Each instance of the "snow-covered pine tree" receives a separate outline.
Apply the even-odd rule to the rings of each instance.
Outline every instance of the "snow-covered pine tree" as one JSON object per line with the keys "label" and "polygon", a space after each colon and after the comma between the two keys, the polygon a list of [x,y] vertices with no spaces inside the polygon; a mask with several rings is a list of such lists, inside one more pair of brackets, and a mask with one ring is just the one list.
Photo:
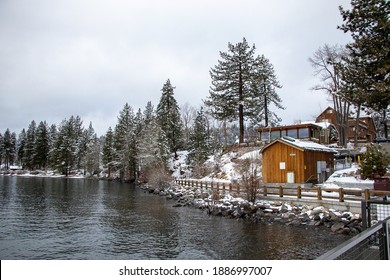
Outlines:
{"label": "snow-covered pine tree", "polygon": [[36,127],[36,123],[33,119],[30,124],[27,130],[26,137],[26,141],[24,151],[24,156],[22,160],[23,164],[21,164],[27,168],[27,169],[32,170],[35,168],[34,155],[35,157],[35,147]]}
{"label": "snow-covered pine tree", "polygon": [[190,135],[193,128],[194,122],[196,115],[196,109],[187,102],[185,104],[181,106],[180,110],[181,112],[181,116],[183,127],[183,149],[189,149],[190,141]]}
{"label": "snow-covered pine tree", "polygon": [[99,173],[98,172],[100,167],[100,142],[95,132],[91,137],[87,143],[86,147],[86,151],[83,163],[86,173],[90,176],[92,176]]}
{"label": "snow-covered pine tree", "polygon": [[260,123],[264,121],[264,125],[265,127],[277,125],[281,120],[270,106],[272,105],[278,109],[285,109],[282,104],[282,100],[275,90],[282,87],[279,82],[275,73],[273,65],[270,62],[264,55],[256,57],[256,61],[253,65],[252,70],[252,79],[253,97],[248,103],[248,114],[251,114],[250,118],[254,126],[260,125]]}
{"label": "snow-covered pine tree", "polygon": [[228,43],[228,52],[220,52],[221,59],[215,67],[210,69],[210,74],[212,81],[212,85],[210,88],[210,95],[204,103],[211,108],[211,113],[217,120],[226,121],[239,121],[239,132],[240,130],[239,140],[241,144],[244,140],[244,120],[247,115],[246,108],[253,95],[251,84],[252,80],[252,67],[255,61],[254,56],[255,50],[255,46],[250,47],[244,37],[243,41],[236,44]]}
{"label": "snow-covered pine tree", "polygon": [[12,132],[8,129],[7,129],[4,134],[2,141],[2,147],[3,163],[5,167],[5,169],[8,169],[14,162],[15,157],[16,153],[16,136],[14,132]]}
{"label": "snow-covered pine tree", "polygon": [[177,157],[177,150],[181,147],[182,133],[182,125],[179,107],[176,100],[174,96],[174,91],[175,87],[173,87],[169,79],[168,79],[164,85],[163,84],[162,93],[156,112],[157,121],[161,128],[165,133],[165,135],[168,141],[168,145],[171,152],[175,153],[175,157]]}
{"label": "snow-covered pine tree", "polygon": [[152,103],[148,102],[145,109],[143,113],[143,117],[142,128],[137,139],[137,149],[138,153],[137,157],[139,170],[143,179],[148,179],[149,172],[158,169],[166,169],[166,163],[169,153],[169,149],[162,148],[168,142],[160,137],[162,130],[160,126],[158,125],[155,112]]}
{"label": "snow-covered pine tree", "polygon": [[18,136],[17,145],[16,150],[17,148],[17,161],[19,165],[23,168],[24,168],[23,160],[24,156],[24,153],[26,141],[26,133],[25,129],[22,129],[22,130]]}
{"label": "snow-covered pine tree", "polygon": [[54,124],[52,124],[49,129],[50,141],[50,148],[48,158],[48,165],[50,168],[54,168],[56,167],[55,156],[55,144],[57,140],[58,135],[57,126]]}
{"label": "snow-covered pine tree", "polygon": [[82,122],[80,117],[71,116],[69,120],[64,119],[61,123],[58,132],[56,140],[54,144],[54,148],[53,155],[56,168],[62,172],[66,177],[72,169],[78,166],[79,162],[80,149],[80,145],[82,132]]}
{"label": "snow-covered pine tree", "polygon": [[130,105],[127,102],[124,107],[120,112],[117,124],[115,128],[114,135],[114,146],[116,154],[115,156],[116,160],[120,165],[120,176],[121,180],[128,180],[135,175],[136,171],[132,163],[135,155],[131,154],[131,145],[134,140],[135,136],[134,134],[135,130],[135,117],[134,112]]}
{"label": "snow-covered pine tree", "polygon": [[50,137],[49,130],[48,126],[46,122],[41,121],[38,126],[36,130],[36,136],[34,148],[34,163],[37,168],[45,168],[47,167],[48,159],[50,148]]}
{"label": "snow-covered pine tree", "polygon": [[107,167],[108,171],[108,176],[110,179],[111,175],[111,170],[114,165],[115,156],[114,139],[114,134],[111,127],[109,127],[106,133],[104,138],[104,142],[102,152],[102,160],[103,164]]}
{"label": "snow-covered pine tree", "polygon": [[197,112],[192,132],[190,134],[190,138],[191,158],[192,164],[195,165],[200,164],[207,160],[207,159],[210,154],[211,150],[210,143],[209,126],[208,121],[205,115],[202,106],[201,109]]}

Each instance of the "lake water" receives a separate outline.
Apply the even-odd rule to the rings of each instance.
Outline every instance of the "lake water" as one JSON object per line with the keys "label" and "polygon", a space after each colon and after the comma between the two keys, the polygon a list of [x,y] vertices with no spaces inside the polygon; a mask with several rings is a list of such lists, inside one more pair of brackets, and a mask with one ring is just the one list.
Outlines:
{"label": "lake water", "polygon": [[248,222],[220,217],[209,216],[203,211],[193,208],[172,208],[175,202],[162,197],[150,194],[133,185],[124,183],[79,179],[20,177],[0,176],[0,259],[92,259],[122,259],[126,260],[159,259],[216,259],[313,259],[345,241],[348,237],[337,235],[324,228],[315,228],[295,227],[279,224],[266,225],[261,223],[255,224]]}

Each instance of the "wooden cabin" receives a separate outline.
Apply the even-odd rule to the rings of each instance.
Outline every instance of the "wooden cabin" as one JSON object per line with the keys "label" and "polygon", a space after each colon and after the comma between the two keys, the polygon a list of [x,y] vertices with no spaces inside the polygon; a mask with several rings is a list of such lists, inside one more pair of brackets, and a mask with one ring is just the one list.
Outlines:
{"label": "wooden cabin", "polygon": [[321,123],[305,122],[299,124],[267,128],[261,128],[257,131],[260,133],[260,140],[266,143],[269,143],[273,140],[286,136],[298,139],[308,140],[323,144],[329,144],[337,142],[337,129],[331,123],[319,122]]}
{"label": "wooden cabin", "polygon": [[273,183],[304,184],[322,183],[332,174],[334,167],[334,158],[335,150],[313,142],[300,140],[288,137],[278,138],[261,149],[262,157],[262,174],[264,183]]}

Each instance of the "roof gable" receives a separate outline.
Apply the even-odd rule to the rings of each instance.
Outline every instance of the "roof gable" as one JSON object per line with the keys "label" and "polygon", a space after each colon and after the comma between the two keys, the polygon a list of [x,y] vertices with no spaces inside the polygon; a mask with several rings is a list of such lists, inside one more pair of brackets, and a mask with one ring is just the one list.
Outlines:
{"label": "roof gable", "polygon": [[302,151],[315,151],[331,153],[337,153],[337,151],[333,149],[317,143],[310,141],[303,141],[293,138],[284,136],[275,140],[269,144],[264,147],[261,151],[262,152],[274,144],[279,142],[293,147],[298,149]]}

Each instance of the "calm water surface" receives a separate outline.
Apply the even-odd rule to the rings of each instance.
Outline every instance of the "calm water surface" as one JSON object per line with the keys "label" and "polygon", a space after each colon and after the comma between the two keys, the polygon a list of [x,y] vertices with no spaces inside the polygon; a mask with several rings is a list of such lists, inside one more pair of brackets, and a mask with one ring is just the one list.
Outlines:
{"label": "calm water surface", "polygon": [[151,195],[132,185],[121,183],[78,179],[19,177],[0,176],[0,259],[150,259],[313,259],[344,241],[347,237],[334,234],[324,229],[297,227],[275,224],[271,225],[257,224],[218,217],[209,216],[203,211],[192,208],[173,208],[174,202],[159,196]]}

